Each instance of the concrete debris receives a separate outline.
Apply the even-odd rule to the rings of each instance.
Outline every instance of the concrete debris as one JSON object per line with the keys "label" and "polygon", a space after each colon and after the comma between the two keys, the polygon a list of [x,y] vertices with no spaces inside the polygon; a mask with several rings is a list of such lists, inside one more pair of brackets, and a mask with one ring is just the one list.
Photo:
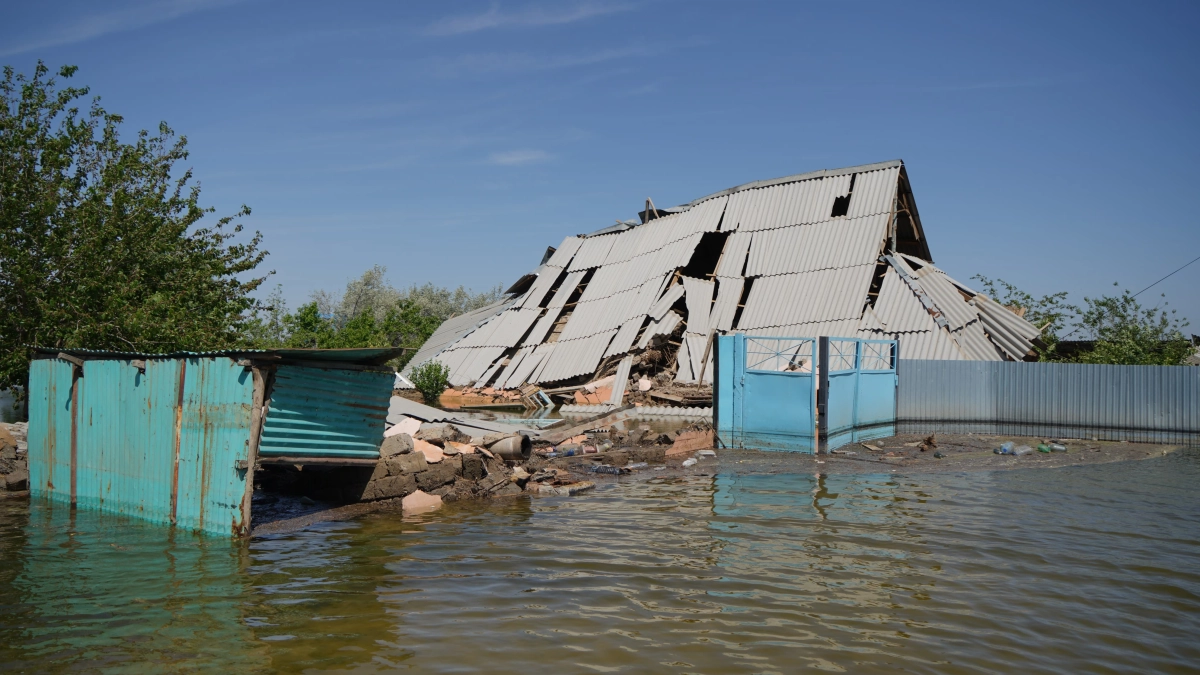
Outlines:
{"label": "concrete debris", "polygon": [[414,450],[414,441],[411,436],[406,433],[401,433],[385,437],[380,449],[380,456],[383,458],[410,453]]}
{"label": "concrete debris", "polygon": [[443,500],[441,496],[427,494],[420,490],[418,490],[404,497],[402,501],[403,512],[410,513],[425,512],[435,510],[442,506]]}
{"label": "concrete debris", "polygon": [[669,457],[692,453],[697,450],[710,449],[714,446],[715,436],[713,428],[705,424],[696,424],[679,432],[671,447],[665,454]]}
{"label": "concrete debris", "polygon": [[396,423],[385,432],[384,437],[401,433],[407,434],[414,437],[421,427],[421,420],[403,415],[403,419]]}
{"label": "concrete debris", "polygon": [[443,449],[431,443],[420,439],[414,440],[415,450],[423,454],[425,460],[429,463],[434,463],[441,462],[444,457]]}
{"label": "concrete debris", "polygon": [[470,436],[464,433],[452,424],[441,424],[439,425],[423,425],[414,438],[418,440],[424,441],[443,448],[447,442],[467,443],[471,440]]}

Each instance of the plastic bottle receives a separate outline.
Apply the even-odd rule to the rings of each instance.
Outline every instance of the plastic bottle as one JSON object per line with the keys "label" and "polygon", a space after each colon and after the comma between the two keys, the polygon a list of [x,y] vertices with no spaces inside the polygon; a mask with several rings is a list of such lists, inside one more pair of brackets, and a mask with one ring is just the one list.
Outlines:
{"label": "plastic bottle", "polygon": [[1027,454],[1031,454],[1034,450],[1029,446],[1023,445],[1017,447],[1013,450],[1011,454],[1018,456],[1026,455]]}
{"label": "plastic bottle", "polygon": [[1056,443],[1049,445],[1051,451],[1056,452],[1067,452],[1067,448],[1063,445]]}
{"label": "plastic bottle", "polygon": [[1037,446],[1038,452],[1043,453],[1048,453],[1052,452],[1051,448],[1049,445],[1042,443]]}
{"label": "plastic bottle", "polygon": [[689,467],[697,464],[697,460],[694,458],[687,458],[682,464],[683,467]]}
{"label": "plastic bottle", "polygon": [[1010,441],[1004,443],[998,448],[994,449],[994,453],[1004,455],[1013,454],[1013,450],[1014,444]]}

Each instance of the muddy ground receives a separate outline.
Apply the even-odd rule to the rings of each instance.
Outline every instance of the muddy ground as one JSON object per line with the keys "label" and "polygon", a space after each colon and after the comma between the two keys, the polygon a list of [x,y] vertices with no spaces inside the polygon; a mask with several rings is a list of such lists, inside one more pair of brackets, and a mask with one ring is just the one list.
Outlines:
{"label": "muddy ground", "polygon": [[[634,474],[671,475],[701,475],[725,472],[751,474],[819,473],[827,474],[876,473],[933,473],[1027,469],[1047,469],[1081,465],[1147,459],[1179,450],[1182,446],[1061,439],[1068,451],[1045,454],[1036,451],[1037,444],[1053,439],[1006,436],[960,434],[939,434],[935,436],[936,447],[922,452],[918,446],[928,437],[920,435],[900,435],[842,447],[833,454],[814,454],[733,449],[716,449],[716,458],[703,459],[693,466],[685,468],[682,463],[690,454],[667,459],[663,462],[635,471]],[[582,479],[600,482],[627,478],[588,471],[590,465],[609,462],[606,457],[620,450],[556,460],[556,464],[568,468]],[[992,450],[1011,440],[1016,446],[1027,445],[1035,449],[1031,455],[1015,456],[994,454]]]}

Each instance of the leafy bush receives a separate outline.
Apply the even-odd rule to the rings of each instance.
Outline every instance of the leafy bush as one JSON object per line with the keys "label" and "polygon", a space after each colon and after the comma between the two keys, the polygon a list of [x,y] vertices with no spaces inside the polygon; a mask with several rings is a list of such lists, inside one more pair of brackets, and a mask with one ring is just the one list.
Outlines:
{"label": "leafy bush", "polygon": [[449,368],[440,362],[434,360],[430,360],[422,363],[413,368],[408,378],[421,393],[427,403],[436,404],[441,393],[446,389],[448,382]]}

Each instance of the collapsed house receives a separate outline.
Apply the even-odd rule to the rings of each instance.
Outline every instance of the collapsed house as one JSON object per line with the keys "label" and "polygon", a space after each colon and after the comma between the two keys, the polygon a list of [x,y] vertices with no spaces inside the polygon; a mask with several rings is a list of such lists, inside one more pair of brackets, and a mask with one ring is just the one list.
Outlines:
{"label": "collapsed house", "polygon": [[510,389],[533,383],[545,388],[569,386],[616,373],[613,398],[618,401],[632,371],[666,373],[677,383],[711,384],[713,335],[726,332],[783,337],[835,336],[898,340],[902,359],[1019,360],[1031,358],[1039,330],[1006,307],[955,280],[934,266],[903,162],[897,161],[808,173],[746,184],[670,209],[656,209],[649,200],[641,216],[588,234],[566,237],[557,249],[549,248],[540,266],[513,284],[502,301],[446,321],[415,355],[407,369],[433,358],[448,366],[451,385]]}

